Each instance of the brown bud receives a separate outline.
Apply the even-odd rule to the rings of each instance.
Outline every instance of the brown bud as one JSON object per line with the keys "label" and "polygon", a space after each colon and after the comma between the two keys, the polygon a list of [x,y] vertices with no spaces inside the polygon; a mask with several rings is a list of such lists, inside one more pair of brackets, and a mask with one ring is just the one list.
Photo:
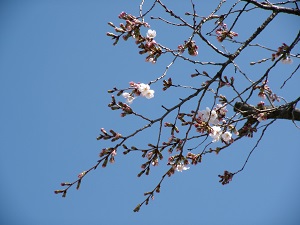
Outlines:
{"label": "brown bud", "polygon": [[81,180],[82,179],[78,180],[77,184],[76,189],[79,190],[81,184]]}
{"label": "brown bud", "polygon": [[64,192],[63,190],[55,190],[54,193],[57,194]]}
{"label": "brown bud", "polygon": [[139,204],[138,204],[133,211],[136,212],[138,212],[140,209],[141,205]]}
{"label": "brown bud", "polygon": [[115,37],[117,36],[113,33],[107,32],[106,35],[108,36]]}
{"label": "brown bud", "polygon": [[67,191],[64,191],[62,196],[63,198],[67,196],[66,195]]}
{"label": "brown bud", "polygon": [[102,166],[104,169],[107,165],[108,161],[108,156],[107,159],[106,157],[103,163]]}
{"label": "brown bud", "polygon": [[114,27],[116,26],[111,22],[108,22],[108,25]]}

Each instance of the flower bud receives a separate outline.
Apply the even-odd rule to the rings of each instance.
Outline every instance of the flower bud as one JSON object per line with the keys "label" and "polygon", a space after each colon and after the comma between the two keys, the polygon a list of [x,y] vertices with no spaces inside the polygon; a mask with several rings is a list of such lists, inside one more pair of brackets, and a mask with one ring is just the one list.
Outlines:
{"label": "flower bud", "polygon": [[109,161],[110,163],[114,163],[115,161],[114,156],[111,156]]}
{"label": "flower bud", "polygon": [[64,182],[60,184],[62,185],[60,186],[70,186],[71,184],[72,183]]}
{"label": "flower bud", "polygon": [[55,190],[54,193],[57,194],[64,192],[64,190]]}
{"label": "flower bud", "polygon": [[157,193],[160,193],[160,185],[158,185],[155,190]]}
{"label": "flower bud", "polygon": [[140,209],[141,205],[139,204],[138,204],[133,211],[136,212],[138,212]]}
{"label": "flower bud", "polygon": [[116,26],[111,22],[108,22],[108,25],[114,27]]}
{"label": "flower bud", "polygon": [[105,159],[102,165],[102,168],[105,168],[107,165],[108,161],[108,157],[106,158]]}
{"label": "flower bud", "polygon": [[109,32],[106,33],[107,36],[115,37],[117,36],[113,33]]}
{"label": "flower bud", "polygon": [[124,155],[128,154],[130,151],[131,150],[127,150],[123,152]]}
{"label": "flower bud", "polygon": [[136,176],[140,177],[141,177],[141,176],[145,171],[146,170],[143,170]]}
{"label": "flower bud", "polygon": [[78,179],[79,177],[80,179],[85,175],[87,171],[84,171],[78,175]]}
{"label": "flower bud", "polygon": [[67,196],[66,195],[67,191],[64,191],[62,196],[63,198]]}
{"label": "flower bud", "polygon": [[81,184],[81,180],[82,179],[78,180],[77,184],[76,189],[79,190]]}

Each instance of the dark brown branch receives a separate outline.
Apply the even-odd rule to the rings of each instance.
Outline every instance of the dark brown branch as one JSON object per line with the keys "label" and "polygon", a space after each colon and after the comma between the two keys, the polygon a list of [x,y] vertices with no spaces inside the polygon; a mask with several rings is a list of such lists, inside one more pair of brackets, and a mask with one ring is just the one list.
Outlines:
{"label": "dark brown branch", "polygon": [[[267,119],[285,119],[289,120],[300,121],[300,109],[294,108],[294,105],[297,101],[292,101],[294,102],[288,103],[286,104],[275,108],[271,106],[267,106],[262,110],[259,109],[254,106],[241,102],[236,102],[234,106],[234,110],[235,112],[239,112],[244,117],[254,116],[262,112],[265,112],[266,114]],[[299,101],[300,97],[298,100]]]}
{"label": "dark brown branch", "polygon": [[242,1],[253,4],[258,7],[262,9],[275,11],[279,13],[284,13],[291,14],[295,15],[300,16],[300,10],[295,8],[290,8],[277,6],[273,4],[271,4],[261,3],[254,0],[242,0]]}

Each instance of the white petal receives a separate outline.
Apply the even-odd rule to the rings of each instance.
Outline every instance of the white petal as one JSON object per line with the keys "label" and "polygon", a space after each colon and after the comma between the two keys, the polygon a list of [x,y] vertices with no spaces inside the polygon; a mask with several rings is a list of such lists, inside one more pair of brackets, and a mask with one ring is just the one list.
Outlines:
{"label": "white petal", "polygon": [[232,134],[230,132],[226,131],[226,132],[222,134],[222,139],[226,142],[230,141],[232,136]]}
{"label": "white petal", "polygon": [[155,38],[156,36],[156,31],[154,30],[149,29],[147,33],[147,37],[150,38]]}
{"label": "white petal", "polygon": [[148,99],[155,97],[154,96],[154,90],[146,90],[141,93],[142,95],[143,96],[147,98]]}
{"label": "white petal", "polygon": [[146,91],[150,90],[150,86],[147,84],[141,83],[139,86],[138,90],[142,93]]}

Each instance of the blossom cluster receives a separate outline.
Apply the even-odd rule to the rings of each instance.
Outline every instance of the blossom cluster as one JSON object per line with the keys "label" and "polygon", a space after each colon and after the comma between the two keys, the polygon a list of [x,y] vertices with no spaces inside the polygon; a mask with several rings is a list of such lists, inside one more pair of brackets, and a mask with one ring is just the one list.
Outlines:
{"label": "blossom cluster", "polygon": [[107,23],[114,28],[117,33],[121,33],[119,35],[109,32],[106,34],[116,41],[114,43],[115,46],[118,42],[121,35],[126,42],[131,36],[135,41],[135,42],[141,50],[138,52],[141,54],[149,53],[148,54],[147,58],[146,56],[146,61],[149,62],[155,63],[162,53],[162,51],[154,39],[156,36],[156,31],[154,30],[149,29],[144,37],[141,33],[141,27],[151,28],[150,27],[148,23],[141,21],[134,16],[130,14],[124,13],[126,12],[122,12],[119,14],[119,18],[125,20],[125,24],[121,23],[119,27],[115,26],[112,22]]}
{"label": "blossom cluster", "polygon": [[290,56],[289,46],[287,44],[283,43],[279,48],[278,46],[278,49],[276,53],[272,54],[272,61],[273,61],[278,57],[282,56],[281,62],[284,64],[291,64],[293,62]]}
{"label": "blossom cluster", "polygon": [[183,160],[183,163],[182,161],[174,163],[173,160],[174,162],[174,157],[169,157],[169,161],[168,165],[172,165],[172,169],[170,174],[167,175],[171,176],[175,171],[176,170],[178,172],[182,172],[189,169],[191,168],[187,166],[189,164],[188,160]]}
{"label": "blossom cluster", "polygon": [[217,38],[218,41],[221,42],[227,37],[231,39],[233,39],[233,37],[239,36],[237,35],[239,34],[230,30],[228,30],[227,25],[225,23],[221,22],[220,24],[219,22],[219,28],[216,30]]}
{"label": "blossom cluster", "polygon": [[222,178],[218,181],[221,183],[222,183],[222,185],[228,184],[231,180],[232,182],[232,179],[234,175],[234,174],[226,170],[225,170],[223,175],[218,175],[219,178]]}
{"label": "blossom cluster", "polygon": [[131,104],[136,97],[134,96],[142,96],[148,99],[150,99],[154,97],[154,90],[150,89],[150,86],[147,84],[142,83],[138,83],[130,82],[130,85],[133,90],[131,93],[125,92],[122,93],[122,96],[127,100],[125,101],[129,104]]}
{"label": "blossom cluster", "polygon": [[149,29],[150,25],[148,23],[140,21],[134,16],[125,12],[121,12],[118,17],[121,19],[125,20],[125,22],[127,23],[123,24],[121,22],[120,27],[115,27],[115,31],[118,32],[124,33],[127,32],[127,34],[123,36],[123,39],[126,40],[130,37],[132,37],[136,39],[137,41],[143,38],[140,33],[140,28],[141,26],[148,27]]}
{"label": "blossom cluster", "polygon": [[182,156],[178,155],[173,155],[175,156],[171,156],[168,158],[168,162],[167,165],[171,165],[172,166],[168,173],[167,172],[168,176],[171,176],[175,171],[180,172],[182,172],[191,168],[187,166],[190,164],[190,163],[188,159]]}
{"label": "blossom cluster", "polygon": [[221,123],[225,123],[226,122],[224,118],[228,110],[226,108],[226,104],[217,104],[212,110],[208,107],[204,110],[199,111],[196,119],[196,123],[195,126],[198,132],[205,133],[203,132],[208,132],[210,137],[213,139],[212,142],[216,142],[220,140],[221,140],[226,143],[232,142],[233,141],[231,132],[224,129],[222,129]]}
{"label": "blossom cluster", "polygon": [[179,172],[181,172],[189,169],[191,167],[188,167],[184,164],[181,162],[180,164],[179,162],[176,166],[176,170]]}
{"label": "blossom cluster", "polygon": [[198,119],[201,119],[199,120],[207,122],[210,124],[217,125],[225,116],[228,110],[226,109],[226,105],[224,104],[217,104],[211,111],[209,107],[206,107],[206,109],[198,112]]}
{"label": "blossom cluster", "polygon": [[188,49],[188,51],[189,55],[193,56],[197,56],[198,54],[198,47],[195,42],[194,40],[187,42],[186,40],[184,44],[185,45],[179,45],[178,48],[179,52],[182,53],[183,53],[186,48]]}
{"label": "blossom cluster", "polygon": [[161,49],[158,47],[156,42],[154,39],[156,36],[156,31],[154,30],[149,29],[146,34],[145,44],[142,44],[138,47],[142,48],[143,46],[144,50],[140,51],[140,54],[147,53],[148,53],[148,57],[147,55],[146,60],[147,62],[156,63],[157,58],[159,57],[161,53]]}
{"label": "blossom cluster", "polygon": [[212,142],[216,142],[220,140],[221,137],[223,141],[227,143],[230,143],[228,142],[232,141],[232,134],[228,131],[223,132],[220,126],[215,126],[211,127],[212,130],[210,134],[209,135],[213,138]]}
{"label": "blossom cluster", "polygon": [[278,101],[279,103],[280,99],[274,92],[273,94],[273,92],[269,86],[267,85],[268,81],[269,80],[264,80],[266,81],[263,81],[261,85],[258,85],[254,87],[254,90],[257,89],[259,90],[258,96],[263,99],[266,99],[268,96],[268,99],[272,102]]}

